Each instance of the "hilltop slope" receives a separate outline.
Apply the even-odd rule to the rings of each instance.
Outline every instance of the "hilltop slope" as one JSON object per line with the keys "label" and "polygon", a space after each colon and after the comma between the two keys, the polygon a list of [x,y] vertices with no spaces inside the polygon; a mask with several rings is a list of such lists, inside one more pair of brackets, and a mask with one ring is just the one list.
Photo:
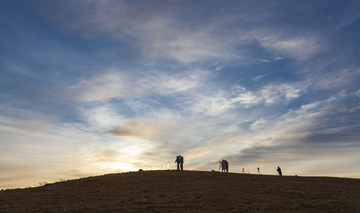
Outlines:
{"label": "hilltop slope", "polygon": [[118,212],[122,211],[129,212],[287,212],[360,212],[360,180],[356,179],[321,177],[301,177],[256,175],[229,173],[192,171],[143,171],[108,175],[71,180],[47,185],[41,187],[0,191],[0,212]]}

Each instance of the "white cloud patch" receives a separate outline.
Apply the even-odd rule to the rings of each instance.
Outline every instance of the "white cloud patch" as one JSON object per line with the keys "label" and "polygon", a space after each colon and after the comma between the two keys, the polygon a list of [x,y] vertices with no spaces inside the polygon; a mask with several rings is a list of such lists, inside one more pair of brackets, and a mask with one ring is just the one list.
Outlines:
{"label": "white cloud patch", "polygon": [[185,91],[196,87],[200,84],[201,80],[206,73],[201,71],[197,72],[189,72],[185,74],[169,75],[142,76],[137,76],[114,71],[105,73],[88,80],[84,80],[75,85],[68,87],[67,92],[75,93],[75,100],[82,101],[88,101],[101,100],[110,98],[121,97],[146,96],[154,93],[161,94],[168,94]]}
{"label": "white cloud patch", "polygon": [[91,127],[93,131],[103,131],[113,127],[117,125],[123,120],[124,120],[123,116],[119,115],[109,104],[105,103],[104,103],[99,106],[95,106],[90,109],[80,109],[81,115],[88,123],[90,127]]}
{"label": "white cloud patch", "polygon": [[360,90],[358,90],[355,94],[358,96],[360,96]]}
{"label": "white cloud patch", "polygon": [[278,38],[261,38],[260,41],[262,45],[266,47],[287,55],[288,54],[294,58],[301,59],[306,59],[308,58],[319,51],[321,46],[320,45],[317,41],[316,37],[302,37],[296,38],[295,36],[295,38],[283,40]]}
{"label": "white cloud patch", "polygon": [[348,112],[351,113],[355,112],[359,110],[360,110],[360,102],[359,102],[357,107],[355,107],[349,110]]}
{"label": "white cloud patch", "polygon": [[[298,60],[303,60],[308,59],[312,56],[321,51],[322,51],[323,45],[327,41],[323,38],[321,41],[318,39],[318,35],[309,34],[307,35],[305,34],[301,36],[295,35],[290,35],[283,31],[275,31],[271,29],[263,28],[256,29],[258,30],[240,31],[238,32],[243,42],[248,42],[254,40],[254,39],[260,43],[262,47],[273,52],[277,55],[282,55],[277,57],[273,60],[281,60],[285,57],[292,58]],[[265,62],[269,61],[265,59],[266,61],[262,60]]]}
{"label": "white cloud patch", "polygon": [[173,40],[168,43],[161,41],[156,42],[153,47],[155,51],[151,52],[152,57],[154,54],[163,57],[167,55],[171,55],[178,60],[186,63],[199,61],[204,60],[211,58],[236,58],[240,59],[241,57],[230,52],[227,48],[227,44],[224,42],[218,42],[215,38],[211,37],[209,32],[204,31],[194,34],[193,33],[185,35],[183,34],[177,37]]}
{"label": "white cloud patch", "polygon": [[266,75],[267,77],[267,74],[263,74],[258,76],[257,76],[253,78],[252,79],[252,80],[257,81],[258,81],[265,77]]}
{"label": "white cloud patch", "polygon": [[337,87],[338,87],[349,84],[350,83],[358,80],[358,77],[357,77],[360,73],[360,68],[355,68],[357,69],[350,69],[336,70],[338,69],[333,70],[325,75],[318,76],[314,79],[317,81],[312,84],[317,88],[326,89]]}
{"label": "white cloud patch", "polygon": [[256,130],[262,127],[267,124],[268,121],[262,118],[260,119],[255,122],[251,124],[250,129],[252,130]]}
{"label": "white cloud patch", "polygon": [[257,59],[261,62],[265,62],[268,63],[270,61],[266,59]]}
{"label": "white cloud patch", "polygon": [[269,105],[274,104],[280,102],[288,102],[295,99],[299,97],[301,93],[307,87],[300,84],[281,84],[277,85],[271,84],[263,87],[263,88],[256,92],[244,90],[237,95],[238,97],[232,99],[232,104],[237,102],[248,105],[255,104],[264,103]]}
{"label": "white cloud patch", "polygon": [[195,112],[199,112],[206,113],[213,116],[216,116],[228,111],[229,110],[236,108],[236,104],[243,104],[247,108],[261,104],[268,105],[268,106],[280,103],[287,103],[299,97],[303,93],[307,86],[297,83],[292,84],[273,84],[267,85],[257,91],[249,91],[245,88],[237,85],[232,88],[233,96],[236,97],[230,98],[226,93],[222,91],[218,91],[214,94],[209,95],[203,95],[193,96],[193,105],[192,110]]}

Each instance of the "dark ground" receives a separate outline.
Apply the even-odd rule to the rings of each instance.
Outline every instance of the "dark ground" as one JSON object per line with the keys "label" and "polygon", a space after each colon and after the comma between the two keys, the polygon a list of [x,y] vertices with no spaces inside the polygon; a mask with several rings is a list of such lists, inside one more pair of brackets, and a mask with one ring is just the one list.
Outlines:
{"label": "dark ground", "polygon": [[347,178],[278,176],[194,171],[149,171],[112,174],[54,183],[39,187],[33,188],[6,190],[0,192],[0,212],[253,212],[360,212],[360,180]]}

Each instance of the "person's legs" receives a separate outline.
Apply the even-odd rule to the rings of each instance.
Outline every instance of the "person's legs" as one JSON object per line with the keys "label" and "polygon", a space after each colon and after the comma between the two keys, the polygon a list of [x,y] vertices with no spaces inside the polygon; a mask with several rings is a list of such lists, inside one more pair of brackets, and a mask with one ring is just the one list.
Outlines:
{"label": "person's legs", "polygon": [[179,163],[177,163],[177,170],[180,170]]}
{"label": "person's legs", "polygon": [[183,163],[181,163],[181,171],[183,171]]}

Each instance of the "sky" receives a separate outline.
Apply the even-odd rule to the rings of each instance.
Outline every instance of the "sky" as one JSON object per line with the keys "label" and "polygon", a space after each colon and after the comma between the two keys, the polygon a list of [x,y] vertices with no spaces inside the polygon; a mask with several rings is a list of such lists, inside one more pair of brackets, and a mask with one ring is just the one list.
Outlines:
{"label": "sky", "polygon": [[180,154],[184,157],[184,170],[218,171],[219,160],[228,159],[230,172],[257,173],[257,166],[262,174],[276,175],[277,166],[281,167],[284,175],[313,176],[326,176],[360,178],[360,1],[297,1],[275,0],[271,1],[159,0],[142,1],[118,0],[15,0],[0,2],[0,188],[33,187],[44,181],[48,182],[129,171],[176,169],[175,157]]}

